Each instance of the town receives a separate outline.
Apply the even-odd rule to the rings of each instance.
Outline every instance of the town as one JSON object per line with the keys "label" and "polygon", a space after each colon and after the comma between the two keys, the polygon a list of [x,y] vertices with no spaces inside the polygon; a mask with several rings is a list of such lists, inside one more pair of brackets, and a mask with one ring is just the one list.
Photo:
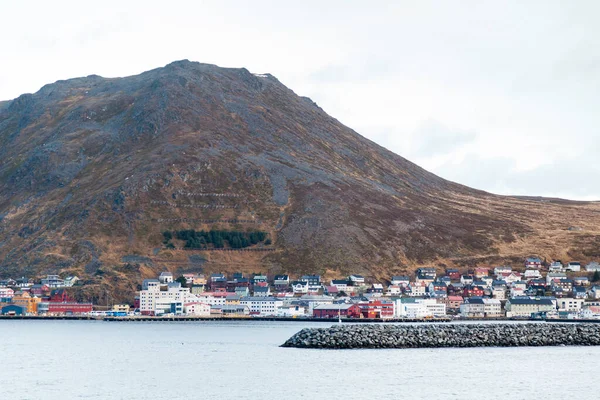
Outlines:
{"label": "town", "polygon": [[283,318],[403,320],[442,320],[466,318],[479,318],[600,319],[600,264],[595,261],[583,266],[578,262],[542,262],[540,258],[530,257],[525,260],[519,271],[509,266],[477,267],[464,271],[457,269],[445,269],[443,274],[438,274],[438,269],[429,267],[418,268],[412,276],[391,276],[386,284],[369,281],[360,275],[351,275],[343,279],[334,279],[324,283],[319,275],[303,275],[294,280],[284,274],[271,276],[255,274],[248,276],[236,272],[229,276],[219,273],[208,275],[189,273],[175,278],[171,272],[164,271],[155,279],[145,279],[132,304],[117,304],[107,308],[73,301],[69,294],[69,288],[78,284],[79,278],[72,276],[61,278],[57,275],[49,275],[38,283],[26,278],[0,280],[0,316],[72,316],[136,318],[182,317],[193,318],[247,318],[260,317]]}

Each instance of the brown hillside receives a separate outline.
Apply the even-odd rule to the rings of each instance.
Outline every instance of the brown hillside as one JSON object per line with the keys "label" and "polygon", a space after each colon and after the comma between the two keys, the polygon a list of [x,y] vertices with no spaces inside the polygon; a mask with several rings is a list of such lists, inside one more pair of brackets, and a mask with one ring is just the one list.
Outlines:
{"label": "brown hillside", "polygon": [[[0,276],[38,275],[51,272],[75,273],[86,280],[89,295],[110,292],[123,297],[143,279],[165,268],[175,271],[254,271],[337,274],[356,272],[381,279],[423,265],[469,265],[519,261],[528,255],[585,261],[600,256],[600,204],[549,199],[496,196],[446,181],[368,140],[333,119],[309,99],[297,96],[271,75],[254,75],[243,69],[227,69],[183,60],[136,76],[114,79],[91,76],[48,84],[39,91],[0,104]],[[210,251],[166,249],[161,231],[185,229],[259,230],[267,232],[273,244],[260,243],[251,247],[252,251]],[[172,243],[183,247],[184,240]],[[583,230],[567,230],[574,225]]]}

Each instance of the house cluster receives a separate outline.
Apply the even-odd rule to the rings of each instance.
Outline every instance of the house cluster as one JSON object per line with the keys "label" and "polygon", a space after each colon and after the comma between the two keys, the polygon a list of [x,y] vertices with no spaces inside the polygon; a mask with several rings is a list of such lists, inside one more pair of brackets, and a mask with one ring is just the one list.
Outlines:
{"label": "house cluster", "polygon": [[92,303],[79,303],[70,298],[70,297],[65,289],[77,284],[78,278],[73,276],[62,279],[57,275],[49,275],[37,283],[32,279],[25,278],[0,280],[0,315],[66,315],[85,314],[91,312],[93,308]]}
{"label": "house cluster", "polygon": [[305,275],[293,281],[289,275],[255,275],[248,277],[239,272],[228,276],[220,273],[207,276],[199,274],[185,274],[175,282],[170,272],[164,272],[156,279],[145,280],[135,303],[143,315],[190,315],[210,317],[229,316],[311,317],[318,318],[386,318],[409,319],[445,318],[452,316],[467,318],[501,318],[505,317],[528,318],[533,316],[573,318],[600,318],[600,286],[591,285],[594,277],[588,275],[597,271],[600,277],[600,264],[594,262],[584,266],[574,261],[563,265],[559,260],[546,265],[537,257],[527,259],[518,272],[509,266],[485,267],[474,268],[465,273],[457,269],[447,269],[440,276],[436,268],[419,268],[413,276],[392,276],[387,284],[367,281],[362,275],[351,275],[346,278],[323,282],[319,275]]}

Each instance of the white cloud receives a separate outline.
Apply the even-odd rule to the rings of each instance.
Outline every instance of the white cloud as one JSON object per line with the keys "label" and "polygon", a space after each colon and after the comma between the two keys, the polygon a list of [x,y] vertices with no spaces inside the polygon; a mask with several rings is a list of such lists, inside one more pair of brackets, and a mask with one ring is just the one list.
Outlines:
{"label": "white cloud", "polygon": [[[377,6],[357,1],[305,1],[296,3],[273,1],[170,1],[105,1],[100,5],[74,1],[34,2],[10,2],[2,6],[0,28],[3,62],[0,66],[0,100],[35,91],[48,82],[84,75],[122,76],[133,74],[185,58],[231,67],[245,67],[254,72],[271,72],[296,92],[311,97],[330,114],[362,134],[437,173],[486,190],[507,193],[550,195],[561,192],[565,197],[600,196],[600,188],[583,188],[582,175],[592,180],[597,170],[575,160],[594,158],[599,143],[600,49],[595,43],[600,34],[597,17],[600,12],[600,3],[592,1],[566,2],[559,1],[379,2]],[[573,161],[567,169],[562,164],[564,159]],[[509,165],[510,174],[499,171]]]}

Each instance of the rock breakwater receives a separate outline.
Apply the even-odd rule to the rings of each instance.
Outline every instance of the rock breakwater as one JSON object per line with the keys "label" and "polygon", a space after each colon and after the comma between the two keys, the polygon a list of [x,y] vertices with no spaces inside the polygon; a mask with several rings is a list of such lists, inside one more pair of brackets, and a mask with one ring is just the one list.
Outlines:
{"label": "rock breakwater", "polygon": [[488,324],[441,324],[419,325],[341,325],[328,328],[309,328],[301,330],[285,342],[281,347],[333,349],[388,348],[430,348],[453,347],[504,347],[527,346],[556,346],[567,345],[590,346],[600,345],[600,324],[584,323],[549,324],[545,323],[490,323]]}

